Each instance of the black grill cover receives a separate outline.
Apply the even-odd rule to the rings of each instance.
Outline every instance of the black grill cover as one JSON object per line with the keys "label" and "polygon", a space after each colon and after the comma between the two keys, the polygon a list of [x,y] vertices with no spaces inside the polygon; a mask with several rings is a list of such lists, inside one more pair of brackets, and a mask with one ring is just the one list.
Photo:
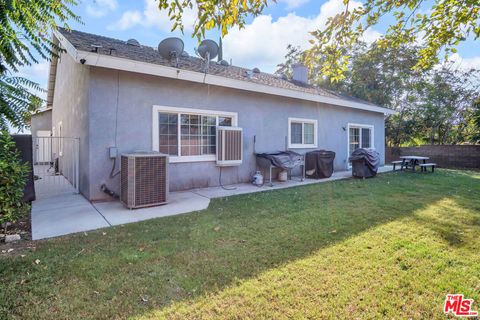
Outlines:
{"label": "black grill cover", "polygon": [[305,160],[306,172],[306,177],[318,179],[331,177],[333,173],[333,165],[335,157],[335,152],[331,151],[321,150],[317,150],[315,151],[307,152]]}
{"label": "black grill cover", "polygon": [[357,177],[366,178],[375,176],[378,170],[380,162],[380,157],[378,152],[372,149],[359,148],[354,151],[349,159],[352,163],[352,176]]}
{"label": "black grill cover", "polygon": [[271,164],[275,166],[286,170],[288,169],[292,169],[297,166],[302,164],[303,160],[302,155],[292,151],[284,151],[286,152],[266,153],[256,154],[256,156],[270,160]]}

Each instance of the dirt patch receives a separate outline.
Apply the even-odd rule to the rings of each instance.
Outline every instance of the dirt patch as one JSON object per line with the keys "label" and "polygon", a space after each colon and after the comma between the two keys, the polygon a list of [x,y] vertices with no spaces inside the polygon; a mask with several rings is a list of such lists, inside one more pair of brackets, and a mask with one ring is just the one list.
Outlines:
{"label": "dirt patch", "polygon": [[[35,248],[34,242],[31,239],[31,218],[30,214],[29,214],[14,223],[10,224],[7,228],[6,234],[4,228],[0,226],[0,256],[8,255],[9,256],[22,254],[26,251],[34,250]],[[14,235],[17,234],[21,236],[21,240],[9,243],[5,243],[5,235]]]}
{"label": "dirt patch", "polygon": [[37,242],[24,240],[20,240],[20,241],[9,243],[0,243],[0,259],[8,257],[21,256],[25,255],[26,253],[35,251],[37,247]]}
{"label": "dirt patch", "polygon": [[[31,240],[31,215],[29,214],[14,223],[8,225],[6,234],[8,235],[19,234],[22,240]],[[5,229],[2,227],[0,230],[2,241],[3,243],[3,239],[5,235]]]}

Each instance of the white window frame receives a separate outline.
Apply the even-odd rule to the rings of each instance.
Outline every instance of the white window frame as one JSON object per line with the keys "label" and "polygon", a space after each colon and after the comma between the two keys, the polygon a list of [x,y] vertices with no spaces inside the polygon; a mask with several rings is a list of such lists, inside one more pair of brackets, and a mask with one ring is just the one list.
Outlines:
{"label": "white window frame", "polygon": [[[313,148],[317,148],[318,144],[317,142],[318,136],[318,121],[314,119],[296,118],[288,118],[288,148],[300,148],[304,149]],[[296,144],[292,143],[291,138],[291,127],[292,123],[301,123],[302,125],[302,143],[300,144]],[[303,143],[305,138],[304,133],[304,124],[307,124],[313,124],[314,126],[314,143],[312,144],[307,144]]]}
{"label": "white window frame", "polygon": [[[216,126],[218,126],[218,117],[228,117],[232,118],[232,127],[238,126],[238,113],[234,112],[230,112],[204,109],[186,108],[167,106],[154,105],[152,109],[152,150],[159,152],[159,120],[158,113],[174,113],[178,114],[179,120],[181,114],[199,115],[216,117],[217,121]],[[173,163],[188,162],[193,162],[216,161],[216,157],[215,153],[210,155],[180,156],[169,156],[169,162]],[[178,126],[178,152],[181,153],[181,126]]]}
{"label": "white window frame", "polygon": [[[367,128],[371,130],[370,139],[370,148],[375,148],[374,143],[374,127],[373,125],[363,124],[352,123],[348,123],[347,128],[347,158],[347,162],[350,168],[350,161],[349,163],[348,159],[350,156],[350,128],[356,128],[360,129],[359,132],[359,142],[361,145],[362,141],[362,128]],[[364,146],[359,146],[362,147]]]}

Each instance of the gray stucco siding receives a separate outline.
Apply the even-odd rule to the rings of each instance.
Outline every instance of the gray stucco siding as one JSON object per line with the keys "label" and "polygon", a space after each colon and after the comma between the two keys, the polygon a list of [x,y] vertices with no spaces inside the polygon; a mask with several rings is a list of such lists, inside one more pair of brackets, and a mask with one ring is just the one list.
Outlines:
{"label": "gray stucco siding", "polygon": [[[335,170],[345,170],[347,163],[347,123],[374,125],[374,144],[384,162],[384,114],[287,98],[189,82],[92,67],[90,71],[89,92],[89,128],[90,200],[107,199],[99,187],[104,183],[113,190],[118,192],[120,188],[119,176],[109,178],[113,163],[108,156],[108,148],[116,145],[119,154],[137,151],[152,150],[152,111],[154,105],[232,112],[238,113],[238,126],[244,129],[244,160],[242,166],[223,168],[222,179],[223,184],[249,181],[255,169],[254,145],[253,140],[256,135],[256,152],[285,151],[289,117],[312,119],[318,120],[318,148],[336,151]],[[213,162],[170,163],[170,191],[183,190],[218,185],[219,169]],[[312,149],[293,149],[302,153]]]}
{"label": "gray stucco siding", "polygon": [[[76,63],[68,53],[62,53],[57,64],[56,77],[52,111],[52,126],[56,130],[55,135],[59,136],[58,125],[61,121],[62,127],[62,136],[69,138],[79,138],[79,191],[89,199],[90,182],[89,159],[89,113],[88,109],[89,93],[89,67]],[[73,156],[68,152],[64,152],[63,158]],[[72,171],[68,170],[64,173],[67,174]]]}

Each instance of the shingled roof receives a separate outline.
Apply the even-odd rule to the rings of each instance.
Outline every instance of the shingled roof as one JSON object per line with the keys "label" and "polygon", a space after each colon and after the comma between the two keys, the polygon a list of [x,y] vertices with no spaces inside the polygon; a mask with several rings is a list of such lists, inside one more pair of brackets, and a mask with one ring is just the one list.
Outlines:
{"label": "shingled roof", "polygon": [[[195,72],[204,73],[205,62],[200,58],[189,56],[180,56],[177,66],[171,61],[161,57],[157,50],[151,47],[142,45],[134,45],[130,44],[125,41],[92,34],[73,30],[71,31],[59,27],[59,32],[71,43],[76,50],[87,52],[95,51],[102,55],[106,55],[136,61],[160,65],[170,67],[175,67],[181,70],[186,70]],[[252,70],[236,66],[226,66],[211,62],[208,70],[208,74],[214,75],[231,79],[264,85],[282,89],[286,89],[336,99],[346,100],[376,107],[377,106],[368,102],[314,86],[296,82],[282,78],[281,76],[262,72],[258,73],[252,73]]]}

